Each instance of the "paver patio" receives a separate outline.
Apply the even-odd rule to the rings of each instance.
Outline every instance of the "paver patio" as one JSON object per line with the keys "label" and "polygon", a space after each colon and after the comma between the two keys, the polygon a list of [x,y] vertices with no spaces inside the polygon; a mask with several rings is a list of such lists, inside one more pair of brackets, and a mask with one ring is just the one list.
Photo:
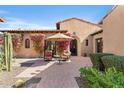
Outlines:
{"label": "paver patio", "polygon": [[79,71],[80,67],[91,66],[92,66],[92,64],[89,58],[87,57],[71,57],[71,61],[73,62],[68,63],[58,64],[56,63],[51,66],[37,75],[33,77],[29,80],[26,82],[24,87],[29,87],[29,88],[33,87],[42,88],[78,88],[78,85],[75,79],[75,77],[79,77]]}
{"label": "paver patio", "polygon": [[[49,67],[55,63],[56,62],[52,61],[48,63],[49,62],[44,62],[44,60],[42,59],[38,59],[40,60],[34,60],[24,63],[22,63],[22,66],[27,65],[25,64],[30,65],[31,63],[31,66],[30,66],[24,71],[18,75],[17,74],[16,78],[30,78],[35,76]],[[29,60],[31,60],[30,58]],[[33,64],[32,65],[32,63],[33,63]]]}

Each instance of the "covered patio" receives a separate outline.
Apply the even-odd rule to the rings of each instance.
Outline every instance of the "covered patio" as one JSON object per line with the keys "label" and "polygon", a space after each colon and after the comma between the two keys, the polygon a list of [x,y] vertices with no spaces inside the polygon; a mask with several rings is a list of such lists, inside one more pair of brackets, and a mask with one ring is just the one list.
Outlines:
{"label": "covered patio", "polygon": [[53,58],[59,58],[59,60],[63,60],[64,61],[68,60],[71,54],[70,49],[70,41],[74,38],[72,38],[70,33],[62,34],[63,33],[58,33],[56,34],[55,34],[51,36],[46,38],[45,41],[44,55],[44,59],[47,60],[53,60]]}

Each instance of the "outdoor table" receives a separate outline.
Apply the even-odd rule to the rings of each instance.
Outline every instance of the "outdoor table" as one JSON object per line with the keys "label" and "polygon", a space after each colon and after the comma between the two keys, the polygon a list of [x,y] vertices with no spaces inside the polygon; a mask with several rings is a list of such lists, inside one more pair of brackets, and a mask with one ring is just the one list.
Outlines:
{"label": "outdoor table", "polygon": [[61,63],[61,61],[60,63],[61,59],[60,55],[54,55],[54,57],[59,64]]}

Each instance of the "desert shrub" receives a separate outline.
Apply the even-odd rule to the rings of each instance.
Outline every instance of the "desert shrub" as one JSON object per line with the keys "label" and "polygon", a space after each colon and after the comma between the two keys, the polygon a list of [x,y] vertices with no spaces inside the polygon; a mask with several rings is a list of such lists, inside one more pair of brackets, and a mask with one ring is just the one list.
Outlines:
{"label": "desert shrub", "polygon": [[106,69],[107,68],[114,66],[118,71],[124,71],[124,56],[120,56],[114,55],[112,56],[103,56],[101,59]]}
{"label": "desert shrub", "polygon": [[104,71],[105,68],[101,60],[101,57],[109,55],[113,55],[114,54],[106,53],[92,53],[91,55],[90,53],[90,58],[93,64],[93,67],[99,70]]}
{"label": "desert shrub", "polygon": [[86,81],[87,79],[89,87],[96,88],[120,88],[124,87],[124,77],[123,73],[118,71],[113,67],[111,68],[109,68],[105,70],[105,73],[100,72],[100,71],[95,68],[81,68],[80,71],[80,75],[83,80],[84,77]]}

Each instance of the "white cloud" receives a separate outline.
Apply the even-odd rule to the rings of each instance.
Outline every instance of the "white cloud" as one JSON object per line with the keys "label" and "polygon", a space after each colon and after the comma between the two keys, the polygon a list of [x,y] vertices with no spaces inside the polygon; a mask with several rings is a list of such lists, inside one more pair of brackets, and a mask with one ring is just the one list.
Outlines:
{"label": "white cloud", "polygon": [[0,10],[0,14],[8,14],[9,12],[4,10]]}
{"label": "white cloud", "polygon": [[55,29],[55,27],[43,26],[42,26],[38,24],[30,23],[25,20],[17,18],[9,17],[5,18],[7,19],[7,22],[2,24],[3,26],[2,25],[1,29],[19,29],[17,28],[26,29]]}

